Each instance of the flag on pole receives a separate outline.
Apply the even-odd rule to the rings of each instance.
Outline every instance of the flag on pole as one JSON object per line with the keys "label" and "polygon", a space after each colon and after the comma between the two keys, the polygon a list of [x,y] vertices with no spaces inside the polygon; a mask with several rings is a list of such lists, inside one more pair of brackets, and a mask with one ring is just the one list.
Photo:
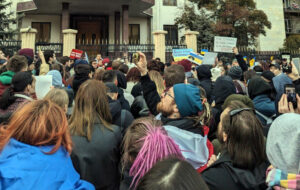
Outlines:
{"label": "flag on pole", "polygon": [[256,58],[257,57],[254,57],[249,61],[250,67],[254,66],[254,65]]}

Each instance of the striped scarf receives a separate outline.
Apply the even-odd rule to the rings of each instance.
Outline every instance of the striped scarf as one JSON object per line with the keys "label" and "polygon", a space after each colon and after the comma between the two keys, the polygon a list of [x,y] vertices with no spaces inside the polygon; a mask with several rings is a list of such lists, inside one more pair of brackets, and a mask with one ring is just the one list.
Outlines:
{"label": "striped scarf", "polygon": [[285,172],[275,168],[272,166],[270,166],[267,170],[267,177],[266,182],[269,187],[271,187],[268,189],[281,190],[286,190],[290,189],[295,190],[300,190],[300,174],[289,174]]}

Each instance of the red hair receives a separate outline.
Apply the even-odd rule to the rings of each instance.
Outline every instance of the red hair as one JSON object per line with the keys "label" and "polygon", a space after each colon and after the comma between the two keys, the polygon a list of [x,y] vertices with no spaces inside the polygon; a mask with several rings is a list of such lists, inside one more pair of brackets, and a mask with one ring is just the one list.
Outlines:
{"label": "red hair", "polygon": [[182,65],[184,68],[185,72],[190,72],[192,68],[192,64],[189,60],[185,59],[182,60],[176,63],[179,65]]}
{"label": "red hair", "polygon": [[54,145],[51,151],[45,154],[52,154],[56,152],[61,146],[65,147],[70,154],[72,150],[72,141],[68,129],[68,124],[67,119],[63,110],[57,105],[49,100],[38,100],[29,103],[14,113],[8,125],[4,126],[0,128],[0,151],[4,149],[5,146],[9,141],[12,138],[29,145],[37,146]]}

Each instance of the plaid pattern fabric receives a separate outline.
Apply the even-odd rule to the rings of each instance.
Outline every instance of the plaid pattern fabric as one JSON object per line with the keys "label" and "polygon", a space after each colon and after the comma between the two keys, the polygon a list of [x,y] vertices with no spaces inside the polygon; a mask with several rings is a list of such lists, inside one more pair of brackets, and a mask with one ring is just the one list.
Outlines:
{"label": "plaid pattern fabric", "polygon": [[295,190],[300,190],[300,174],[289,174],[285,172],[275,168],[272,166],[270,166],[267,170],[267,174],[266,183],[267,183],[269,187],[271,187],[276,190],[286,190],[290,189]]}

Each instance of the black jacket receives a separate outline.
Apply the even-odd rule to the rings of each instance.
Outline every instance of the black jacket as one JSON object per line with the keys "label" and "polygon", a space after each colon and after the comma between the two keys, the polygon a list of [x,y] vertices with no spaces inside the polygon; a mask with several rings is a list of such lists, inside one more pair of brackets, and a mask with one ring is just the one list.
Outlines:
{"label": "black jacket", "polygon": [[90,142],[86,137],[78,136],[72,136],[72,140],[74,144],[73,153],[72,151],[71,157],[74,167],[79,174],[81,178],[93,184],[97,190],[103,189],[112,190],[119,189],[120,176],[118,167],[120,159],[121,130],[119,126],[112,125],[113,132],[102,125],[100,121],[96,121],[93,127],[92,137]]}
{"label": "black jacket", "polygon": [[212,101],[212,93],[213,87],[211,79],[212,75],[210,69],[211,68],[207,65],[202,65],[197,68],[197,76],[200,82],[200,86],[203,87],[206,93],[206,96],[210,104]]}
{"label": "black jacket", "polygon": [[243,60],[243,56],[239,54],[234,56],[236,57],[238,63],[244,73],[245,72],[248,70],[248,66],[244,59]]}
{"label": "black jacket", "polygon": [[145,100],[143,96],[141,95],[139,96],[137,96],[134,100],[133,104],[131,105],[131,109],[130,109],[132,114],[134,118],[145,117],[150,115],[149,109]]}
{"label": "black jacket", "polygon": [[152,115],[156,115],[158,114],[157,109],[157,105],[160,101],[161,99],[158,93],[157,92],[155,83],[151,80],[148,74],[144,76],[142,76],[140,80],[143,92],[144,98],[150,111]]}
{"label": "black jacket", "polygon": [[[132,115],[129,111],[126,110],[121,108],[121,105],[119,101],[117,100],[113,100],[109,97],[108,96],[110,111],[112,116],[113,124],[117,125],[120,127],[121,127],[122,134],[124,135],[127,128],[130,126],[134,119]],[[123,122],[122,119],[122,111],[124,115],[123,116]]]}
{"label": "black jacket", "polygon": [[263,163],[252,170],[242,169],[233,166],[232,162],[229,155],[225,151],[217,161],[208,168],[202,173],[202,177],[206,182],[210,190],[265,190],[268,188],[265,184],[266,175],[266,171],[269,165],[268,162]]}
{"label": "black jacket", "polygon": [[122,109],[124,109],[130,111],[130,106],[127,100],[125,99],[123,90],[120,88],[118,88],[118,101],[120,102]]}

